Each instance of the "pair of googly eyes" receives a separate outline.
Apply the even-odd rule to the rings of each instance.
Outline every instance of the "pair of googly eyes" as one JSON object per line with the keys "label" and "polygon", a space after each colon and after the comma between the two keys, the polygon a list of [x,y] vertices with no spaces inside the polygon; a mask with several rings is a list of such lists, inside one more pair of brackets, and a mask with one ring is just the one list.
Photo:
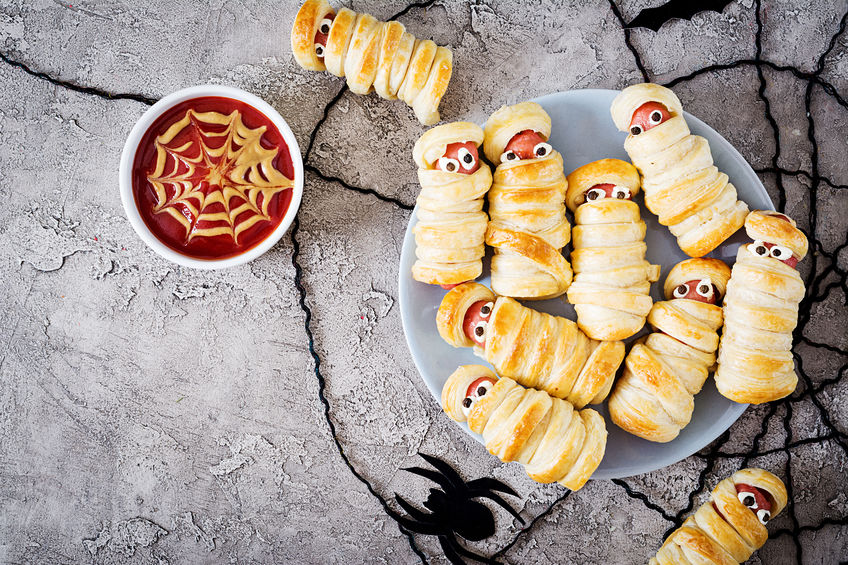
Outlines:
{"label": "pair of googly eyes", "polygon": [[[319,25],[318,32],[326,36],[330,33],[331,28],[332,24],[332,20],[328,18],[323,18]],[[325,45],[316,42],[314,46],[316,55],[319,57],[324,57],[325,51]]]}
{"label": "pair of googly eyes", "polygon": [[464,147],[459,149],[456,159],[444,156],[439,159],[438,162],[439,168],[444,171],[451,172],[458,172],[461,168],[465,170],[472,170],[476,164],[476,159],[472,153]]}
{"label": "pair of googly eyes", "polygon": [[[696,284],[695,289],[696,293],[701,296],[710,299],[713,295],[713,286],[710,279],[702,279]],[[682,298],[689,294],[690,288],[686,282],[676,287],[673,292],[674,298]]]}
{"label": "pair of googly eyes", "polygon": [[[586,202],[601,200],[607,197],[604,189],[593,188],[587,191],[585,196]],[[612,190],[610,198],[621,199],[625,199],[630,198],[631,194],[629,189],[623,187],[615,186]]]}
{"label": "pair of googly eyes", "polygon": [[488,380],[484,380],[472,393],[472,395],[464,398],[462,402],[462,410],[466,417],[469,415],[471,409],[476,401],[480,398],[486,395],[493,386],[492,382]]}
{"label": "pair of googly eyes", "polygon": [[739,492],[738,497],[741,503],[748,508],[755,512],[759,520],[763,525],[767,524],[770,519],[770,512],[765,509],[758,509],[758,508],[755,496],[749,492]]}
{"label": "pair of googly eyes", "polygon": [[491,314],[493,304],[492,302],[488,302],[482,306],[480,312],[480,317],[484,319],[477,322],[473,328],[473,340],[482,345],[485,341],[486,329],[488,325],[488,319]]}
{"label": "pair of googly eyes", "polygon": [[762,257],[771,257],[779,260],[784,261],[792,257],[792,252],[789,248],[782,246],[774,245],[769,249],[762,240],[757,240],[748,246],[748,250],[755,255]]}
{"label": "pair of googly eyes", "polygon": [[[662,120],[662,113],[656,110],[650,114],[649,119],[649,124],[652,126],[658,125]],[[643,130],[642,126],[638,125],[633,125],[630,129],[630,133],[633,135],[637,135],[642,134]]]}
{"label": "pair of googly eyes", "polygon": [[[533,149],[534,158],[542,158],[550,154],[554,150],[550,144],[544,142],[540,142]],[[512,150],[503,152],[499,160],[502,163],[514,162],[520,160],[519,156]]]}

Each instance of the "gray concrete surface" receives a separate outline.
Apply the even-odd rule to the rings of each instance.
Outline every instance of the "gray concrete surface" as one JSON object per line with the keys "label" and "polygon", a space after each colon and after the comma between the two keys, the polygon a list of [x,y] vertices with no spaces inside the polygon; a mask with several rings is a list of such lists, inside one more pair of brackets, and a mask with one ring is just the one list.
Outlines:
{"label": "gray concrete surface", "polygon": [[[72,91],[0,61],[0,317],[0,563],[362,563],[411,563],[419,560],[391,518],[342,461],[326,422],[294,282],[290,236],[250,265],[220,272],[195,272],[165,262],[140,243],[123,215],[117,188],[117,164],[124,139],[146,105]],[[420,502],[430,484],[399,469],[419,462],[417,451],[440,455],[470,478],[493,475],[518,491],[525,520],[554,507],[500,557],[508,563],[642,563],[658,547],[672,517],[685,508],[702,475],[708,488],[739,467],[758,436],[760,451],[749,462],[791,475],[796,511],[774,520],[772,531],[806,525],[797,542],[787,533],[771,540],[752,563],[834,563],[848,557],[848,526],[829,524],[848,515],[846,450],[834,440],[784,445],[848,429],[848,380],[786,405],[752,408],[735,424],[714,465],[698,455],[655,473],[627,479],[627,487],[646,496],[652,508],[614,482],[594,482],[567,498],[559,487],[535,485],[516,465],[502,465],[446,419],[420,379],[404,346],[397,304],[397,263],[409,211],[308,174],[298,236],[315,341],[337,437],[355,467],[385,499],[399,491]],[[207,82],[236,85],[264,97],[288,119],[303,149],[342,82],[328,75],[303,71],[291,60],[288,32],[298,4],[268,0],[198,1],[17,0],[0,4],[0,53],[56,79],[113,93],[135,93],[156,99],[180,87]],[[400,18],[413,32],[452,47],[456,71],[442,108],[444,118],[480,121],[500,105],[559,90],[587,87],[618,88],[642,79],[608,2],[438,2]],[[308,164],[348,182],[412,204],[418,189],[409,151],[423,129],[403,104],[344,93],[318,129]],[[630,38],[653,79],[664,82],[712,64],[755,58],[756,2],[739,0],[723,11],[669,23],[658,32],[635,29]],[[848,185],[846,109],[817,87],[811,95],[818,155],[813,163],[804,98],[806,82],[790,72],[765,68],[766,94],[780,131],[780,168],[822,173],[837,186]],[[771,168],[775,148],[755,66],[747,65],[698,76],[675,87],[688,110],[717,128],[758,170]],[[843,1],[806,3],[763,1],[763,59],[813,73],[846,8]],[[847,270],[848,192],[822,185],[815,194],[816,223],[810,226],[810,179],[803,174],[781,175],[789,214],[821,241],[816,269],[822,273],[836,249],[841,272]],[[848,346],[844,273],[823,279],[837,285],[812,311],[804,336],[843,350]],[[813,385],[833,378],[848,361],[843,353],[801,343],[795,348]],[[843,34],[827,57],[820,77],[848,97],[848,66]],[[497,510],[498,534],[469,548],[491,555],[510,543],[522,526]],[[349,6],[387,18],[407,3],[355,1]],[[617,3],[627,21],[658,0],[622,0]],[[430,562],[445,561],[433,537],[414,537]],[[761,177],[777,201],[777,174],[765,169]]]}

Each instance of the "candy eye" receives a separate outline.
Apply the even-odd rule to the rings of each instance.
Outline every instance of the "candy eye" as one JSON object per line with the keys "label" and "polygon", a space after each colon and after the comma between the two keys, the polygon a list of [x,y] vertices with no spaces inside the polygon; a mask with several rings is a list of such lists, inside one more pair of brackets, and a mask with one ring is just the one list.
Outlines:
{"label": "candy eye", "polygon": [[484,321],[480,321],[474,326],[473,333],[474,333],[473,340],[480,344],[485,343],[485,336],[486,330],[488,323]]}
{"label": "candy eye", "polygon": [[755,497],[752,493],[748,492],[739,492],[738,497],[741,503],[748,508],[752,508],[756,506],[756,501]]}
{"label": "candy eye", "polygon": [[459,162],[464,169],[469,170],[475,166],[476,162],[475,158],[468,149],[464,148],[459,148],[458,154]]}
{"label": "candy eye", "polygon": [[630,133],[635,136],[641,134],[643,131],[642,127],[638,125],[635,125],[630,128]]}
{"label": "candy eye", "polygon": [[478,398],[486,395],[486,393],[492,388],[492,383],[488,381],[483,381],[478,387],[475,392]]}
{"label": "candy eye", "polygon": [[589,189],[585,195],[585,199],[587,202],[592,201],[604,199],[607,195],[603,189]]}
{"label": "candy eye", "polygon": [[470,397],[465,397],[462,401],[462,412],[467,418],[470,412],[470,410],[474,403],[474,399]]}
{"label": "candy eye", "polygon": [[438,165],[441,170],[448,172],[457,172],[460,166],[459,162],[455,159],[442,156],[438,161]]}
{"label": "candy eye", "polygon": [[321,19],[319,26],[319,32],[325,35],[329,34],[332,24],[332,20],[328,18]]}
{"label": "candy eye", "polygon": [[482,317],[488,318],[491,313],[493,305],[493,303],[492,302],[488,302],[483,306],[481,308],[480,313]]}
{"label": "candy eye", "polygon": [[767,524],[770,518],[770,514],[769,510],[761,509],[757,511],[757,516],[759,520],[763,525]]}
{"label": "candy eye", "polygon": [[765,257],[769,256],[769,251],[762,240],[755,240],[754,243],[748,245],[749,252],[761,257]]}
{"label": "candy eye", "polygon": [[325,46],[319,43],[316,43],[314,49],[315,47],[315,52],[317,56],[318,57],[323,59],[324,55]]}
{"label": "candy eye", "polygon": [[775,245],[769,251],[771,257],[775,258],[782,261],[787,259],[792,256],[792,251],[786,247]]}
{"label": "candy eye", "polygon": [[549,155],[552,151],[552,147],[547,143],[542,142],[538,144],[534,147],[534,155],[539,158]]}
{"label": "candy eye", "polygon": [[612,192],[612,196],[618,199],[626,199],[630,197],[630,190],[626,188],[615,186]]}
{"label": "candy eye", "polygon": [[514,151],[510,150],[503,153],[500,157],[500,162],[505,163],[514,161],[518,160],[518,156]]}
{"label": "candy eye", "polygon": [[672,295],[676,298],[682,298],[686,296],[689,292],[689,288],[687,284],[683,283],[675,288]]}
{"label": "candy eye", "polygon": [[649,121],[652,125],[655,125],[660,123],[662,119],[662,115],[660,111],[655,111],[650,114]]}
{"label": "candy eye", "polygon": [[699,281],[696,288],[696,292],[701,296],[707,298],[711,298],[713,294],[713,287],[710,279],[704,279]]}

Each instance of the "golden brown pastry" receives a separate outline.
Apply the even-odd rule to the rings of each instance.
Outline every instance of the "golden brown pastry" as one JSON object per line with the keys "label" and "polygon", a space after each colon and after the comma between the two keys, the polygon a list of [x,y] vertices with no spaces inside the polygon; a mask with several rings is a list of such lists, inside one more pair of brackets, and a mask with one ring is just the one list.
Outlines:
{"label": "golden brown pastry", "polygon": [[624,356],[624,344],[620,341],[598,341],[590,339],[571,320],[535,311],[508,297],[496,297],[489,289],[477,283],[465,283],[449,291],[443,299],[437,314],[437,328],[443,339],[455,347],[474,347],[474,352],[493,365],[500,375],[514,379],[522,385],[544,391],[557,398],[565,399],[578,408],[603,401],[609,393],[615,374]]}
{"label": "golden brown pastry", "polygon": [[655,328],[655,332],[636,342],[625,359],[625,368],[622,376],[617,382],[608,403],[611,418],[616,425],[633,434],[651,441],[667,442],[677,437],[680,431],[689,423],[694,407],[693,396],[700,391],[715,361],[715,353],[719,343],[718,331],[722,324],[722,310],[718,303],[724,294],[731,271],[727,265],[718,259],[706,258],[694,258],[679,263],[670,270],[664,285],[666,301],[655,303],[648,316],[648,322]]}
{"label": "golden brown pastry", "polygon": [[631,198],[639,191],[640,181],[638,171],[629,163],[615,159],[601,159],[578,168],[567,177],[568,187],[565,203],[575,216],[571,259],[575,277],[568,290],[568,301],[575,306],[578,327],[591,338],[601,340],[619,340],[628,338],[640,331],[651,308],[650,283],[658,280],[660,267],[645,261],[646,245],[644,241],[646,226],[640,216],[639,206]]}
{"label": "golden brown pastry", "polygon": [[485,125],[484,152],[491,163],[498,163],[489,195],[490,221],[485,242],[496,250],[491,262],[492,287],[499,295],[530,299],[552,298],[564,294],[572,281],[572,270],[560,250],[570,241],[570,226],[565,216],[564,200],[567,184],[563,171],[562,156],[547,143],[551,130],[551,119],[541,106],[533,102],[525,102],[500,109],[490,116]]}
{"label": "golden brown pastry", "polygon": [[756,468],[747,468],[738,471],[717,485],[706,502],[676,530],[665,541],[655,557],[651,558],[649,565],[678,565],[685,564],[714,565],[738,565],[748,560],[768,539],[767,522],[782,511],[787,503],[787,492],[782,481],[770,472]]}
{"label": "golden brown pastry", "polygon": [[677,238],[678,244],[683,251],[693,257],[700,257],[713,250],[741,227],[748,211],[747,204],[738,200],[735,187],[728,182],[728,176],[715,168],[707,139],[691,134],[683,115],[682,104],[671,90],[656,84],[645,83],[628,86],[616,97],[611,106],[612,117],[618,129],[629,133],[624,145],[633,163],[641,173],[646,206]]}
{"label": "golden brown pastry", "polygon": [[715,379],[718,390],[724,396],[737,402],[758,404],[782,398],[792,393],[797,383],[792,352],[792,334],[797,324],[799,304],[805,294],[805,285],[796,269],[797,262],[805,257],[808,249],[807,238],[786,215],[770,211],[752,211],[745,220],[746,232],[753,242],[739,248],[724,302],[724,324]]}
{"label": "golden brown pastry", "polygon": [[418,176],[422,189],[417,200],[417,222],[413,230],[416,242],[416,261],[412,268],[413,279],[429,284],[452,285],[475,279],[482,273],[482,258],[485,252],[484,239],[489,218],[483,210],[483,198],[491,186],[492,178],[489,167],[479,159],[478,148],[483,140],[483,131],[478,125],[468,122],[456,122],[429,129],[415,144],[413,156],[418,168]]}
{"label": "golden brown pastry", "polygon": [[605,452],[607,434],[603,418],[592,409],[577,410],[567,401],[553,397],[544,392],[525,388],[508,378],[500,378],[487,367],[479,365],[466,365],[460,367],[449,377],[442,390],[442,405],[445,412],[458,423],[467,421],[471,430],[481,435],[489,452],[505,462],[516,461],[523,464],[529,477],[540,483],[557,483],[576,491],[583,486],[600,464]]}
{"label": "golden brown pastry", "polygon": [[292,52],[299,65],[306,69],[318,71],[326,70],[337,76],[346,76],[350,91],[359,94],[368,94],[372,89],[385,99],[399,98],[412,107],[421,124],[432,125],[440,121],[438,106],[449,84],[452,72],[452,52],[428,40],[420,40],[405,31],[405,27],[398,22],[382,22],[367,14],[359,14],[346,8],[335,12],[325,0],[306,0],[296,16],[291,33]]}

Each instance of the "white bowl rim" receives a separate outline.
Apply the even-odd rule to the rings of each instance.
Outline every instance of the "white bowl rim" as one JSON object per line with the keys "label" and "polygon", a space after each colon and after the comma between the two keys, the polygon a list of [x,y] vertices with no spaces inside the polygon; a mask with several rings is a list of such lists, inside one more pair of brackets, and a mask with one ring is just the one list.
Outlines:
{"label": "white bowl rim", "polygon": [[[136,123],[127,138],[121,156],[119,172],[119,184],[122,203],[128,220],[140,238],[157,254],[177,264],[197,269],[220,269],[244,264],[262,255],[279,241],[289,228],[299,209],[303,192],[304,176],[302,157],[298,143],[286,120],[269,104],[257,96],[235,87],[208,84],[189,87],[174,92],[162,98],[147,110]],[[132,169],[139,144],[146,131],[164,112],[176,105],[190,99],[202,97],[221,97],[234,99],[248,104],[266,116],[278,129],[288,147],[292,162],[294,174],[291,202],[278,227],[261,242],[243,253],[223,259],[204,259],[191,257],[171,249],[156,236],[144,222],[137,208],[132,185]]]}

